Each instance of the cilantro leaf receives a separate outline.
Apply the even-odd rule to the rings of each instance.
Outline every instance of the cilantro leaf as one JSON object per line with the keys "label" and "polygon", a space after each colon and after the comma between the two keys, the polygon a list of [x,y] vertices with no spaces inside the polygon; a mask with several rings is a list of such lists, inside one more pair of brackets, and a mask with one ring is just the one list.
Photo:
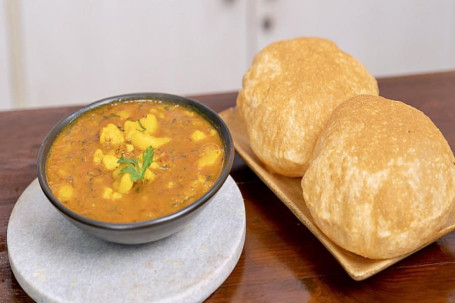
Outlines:
{"label": "cilantro leaf", "polygon": [[142,166],[139,164],[137,159],[133,158],[125,158],[122,156],[116,163],[127,163],[130,164],[123,169],[122,168],[121,173],[129,173],[133,182],[140,180],[144,180],[145,173],[147,169],[153,162],[154,148],[150,146],[142,153]]}
{"label": "cilantro leaf", "polygon": [[131,177],[131,180],[134,182],[139,181],[137,180],[141,179],[141,176],[136,169],[136,168],[130,165],[126,167],[120,172],[125,173],[129,173]]}
{"label": "cilantro leaf", "polygon": [[135,164],[133,165],[138,166],[138,160],[134,158],[124,158],[122,155],[121,158],[116,162],[121,163],[126,163]]}
{"label": "cilantro leaf", "polygon": [[152,146],[150,146],[143,152],[142,159],[143,161],[141,171],[142,179],[144,175],[146,170],[152,163],[153,162],[154,150]]}
{"label": "cilantro leaf", "polygon": [[140,119],[136,122],[138,122],[138,125],[143,129],[141,130],[138,129],[139,131],[144,132],[146,129],[142,124],[140,120]]}

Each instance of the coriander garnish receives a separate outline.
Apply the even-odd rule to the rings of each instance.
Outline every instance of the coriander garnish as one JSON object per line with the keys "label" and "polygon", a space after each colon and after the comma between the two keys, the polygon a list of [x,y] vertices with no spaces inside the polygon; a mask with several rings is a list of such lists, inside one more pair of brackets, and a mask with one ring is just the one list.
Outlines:
{"label": "coriander garnish", "polygon": [[142,166],[140,166],[136,158],[124,158],[123,156],[116,162],[121,163],[127,163],[131,164],[120,171],[123,173],[129,173],[133,182],[140,180],[144,180],[144,176],[147,169],[152,163],[153,161],[154,150],[152,146],[150,146],[142,153]]}
{"label": "coriander garnish", "polygon": [[140,120],[140,119],[137,121],[139,125],[142,129],[143,130],[137,130],[143,132],[147,129],[142,125],[142,124]]}

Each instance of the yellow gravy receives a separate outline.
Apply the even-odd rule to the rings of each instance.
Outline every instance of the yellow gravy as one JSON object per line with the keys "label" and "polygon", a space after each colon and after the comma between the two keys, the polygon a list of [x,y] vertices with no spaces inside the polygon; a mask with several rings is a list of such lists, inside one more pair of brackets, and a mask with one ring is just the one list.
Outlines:
{"label": "yellow gravy", "polygon": [[78,214],[101,221],[121,223],[141,221],[164,216],[187,206],[203,195],[214,184],[220,173],[224,157],[223,145],[218,132],[204,117],[186,107],[164,102],[141,102],[135,101],[105,105],[84,114],[63,129],[52,145],[46,164],[46,175],[53,194],[67,207]]}

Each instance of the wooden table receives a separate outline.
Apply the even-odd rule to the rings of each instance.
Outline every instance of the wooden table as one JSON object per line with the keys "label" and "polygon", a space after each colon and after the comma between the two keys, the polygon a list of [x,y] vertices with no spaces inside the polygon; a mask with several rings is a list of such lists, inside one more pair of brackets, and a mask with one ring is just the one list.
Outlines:
{"label": "wooden table", "polygon": [[[244,250],[235,270],[219,289],[209,297],[208,302],[240,302],[350,301],[361,302],[374,300],[383,302],[426,301],[438,302],[455,301],[455,232],[449,235],[371,278],[361,282],[355,282],[348,276],[337,262],[318,241],[293,215],[237,156],[231,173],[245,198],[247,232]],[[8,220],[15,203],[22,192],[36,176],[36,158],[42,140],[54,124],[78,107],[56,108],[0,112],[0,278],[0,302],[32,302],[15,280],[9,265],[6,238]],[[380,92],[383,97],[403,101],[418,108],[428,115],[441,130],[453,150],[455,150],[455,72],[440,73],[379,79]],[[236,93],[192,97],[219,111],[235,105]]]}

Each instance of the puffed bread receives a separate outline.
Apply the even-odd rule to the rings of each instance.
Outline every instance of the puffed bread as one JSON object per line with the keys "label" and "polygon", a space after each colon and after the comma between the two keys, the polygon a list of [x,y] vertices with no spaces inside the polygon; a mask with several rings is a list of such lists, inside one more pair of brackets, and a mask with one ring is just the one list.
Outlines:
{"label": "puffed bread", "polygon": [[426,243],[447,220],[454,203],[455,191],[455,161],[454,156],[447,142],[441,133],[428,117],[418,110],[401,102],[374,96],[358,96],[347,101],[336,108],[317,141],[309,167],[301,182],[305,201],[317,226],[332,240],[343,248],[367,258],[380,259],[397,257],[413,251]]}
{"label": "puffed bread", "polygon": [[341,50],[331,41],[318,38],[297,38],[271,44],[258,53],[243,79],[243,86],[237,98],[237,106],[245,121],[251,148],[261,161],[273,172],[288,176],[302,176],[308,166],[308,161],[317,138],[333,109],[339,104],[349,98],[361,94],[379,95],[376,80],[359,61]]}

